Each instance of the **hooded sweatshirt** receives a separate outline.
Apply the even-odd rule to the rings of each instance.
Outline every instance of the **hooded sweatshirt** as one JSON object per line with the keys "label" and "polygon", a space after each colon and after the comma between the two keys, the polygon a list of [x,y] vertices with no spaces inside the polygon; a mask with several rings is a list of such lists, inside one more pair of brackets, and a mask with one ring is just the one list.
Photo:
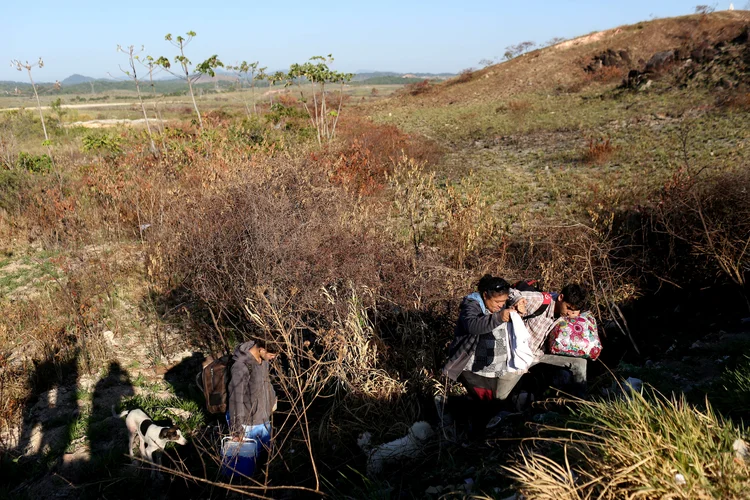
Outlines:
{"label": "hooded sweatshirt", "polygon": [[268,422],[276,402],[276,394],[270,381],[269,366],[269,361],[263,360],[259,363],[249,351],[255,345],[255,341],[249,341],[239,345],[234,351],[229,388],[229,412],[233,431],[240,430],[240,425],[256,425]]}

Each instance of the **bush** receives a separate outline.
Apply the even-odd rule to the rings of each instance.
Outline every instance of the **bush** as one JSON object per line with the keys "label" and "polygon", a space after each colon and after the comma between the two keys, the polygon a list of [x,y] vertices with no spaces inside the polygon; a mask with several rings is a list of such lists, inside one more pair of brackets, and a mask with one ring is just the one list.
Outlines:
{"label": "bush", "polygon": [[35,173],[46,173],[52,170],[52,162],[50,156],[45,154],[41,155],[34,155],[24,152],[20,152],[15,166],[20,169]]}
{"label": "bush", "polygon": [[405,90],[408,94],[413,96],[420,95],[426,93],[430,91],[432,87],[431,82],[427,79],[418,82],[409,84],[405,86]]}
{"label": "bush", "polygon": [[583,155],[583,161],[588,164],[601,165],[605,163],[613,154],[616,148],[611,143],[610,139],[606,137],[602,137],[598,138],[593,138],[589,139],[587,147]]}
{"label": "bush", "polygon": [[350,199],[343,191],[331,188],[319,174],[295,165],[288,165],[278,162],[266,176],[239,180],[235,186],[205,198],[194,204],[184,203],[171,215],[174,226],[167,226],[156,238],[166,255],[171,274],[184,278],[183,284],[213,310],[243,314],[246,298],[259,288],[268,290],[281,300],[292,298],[302,308],[325,307],[326,302],[320,294],[321,288],[350,280],[357,284],[377,288],[379,271],[386,265],[389,252],[364,226],[344,222],[357,212]]}
{"label": "bush", "polygon": [[[468,68],[461,71],[457,77],[453,79],[448,82],[450,85],[466,83],[471,81],[474,79],[476,72],[473,68]],[[486,64],[489,65],[493,63],[490,60],[490,64]]]}
{"label": "bush", "polygon": [[98,153],[104,156],[113,157],[122,153],[122,139],[118,136],[108,133],[90,133],[82,137],[83,151],[88,152],[93,152]]}
{"label": "bush", "polygon": [[21,200],[22,194],[27,185],[27,177],[23,171],[17,170],[4,170],[0,169],[0,208],[9,212],[17,210],[21,205]]}
{"label": "bush", "polygon": [[703,278],[721,273],[732,282],[744,288],[747,282],[747,274],[750,269],[750,216],[750,171],[746,168],[702,177],[690,174],[687,168],[681,168],[664,188],[660,201],[655,209],[655,221],[654,230],[668,236],[672,248],[682,245],[690,249],[687,254],[681,252],[670,255],[671,261],[682,269],[687,268],[688,276]]}
{"label": "bush", "polygon": [[642,394],[634,391],[624,398],[599,401],[573,401],[577,408],[565,428],[542,426],[541,431],[547,442],[554,445],[553,450],[526,450],[516,464],[505,468],[518,483],[522,493],[529,498],[562,500],[588,498],[616,499],[625,498],[704,498],[733,499],[745,498],[750,488],[750,469],[745,461],[735,457],[734,445],[743,436],[739,429],[713,412],[710,406],[703,410],[687,404],[684,399],[668,399],[652,391]]}
{"label": "bush", "polygon": [[404,155],[421,164],[432,165],[438,162],[442,154],[440,148],[433,142],[421,136],[410,135],[400,131],[396,126],[391,125],[377,124],[358,118],[345,117],[340,121],[338,134],[341,139],[336,150],[330,150],[324,154],[314,153],[313,158],[320,161],[329,172],[330,179],[335,183],[341,185],[351,192],[368,195],[379,192],[384,186],[386,178]]}

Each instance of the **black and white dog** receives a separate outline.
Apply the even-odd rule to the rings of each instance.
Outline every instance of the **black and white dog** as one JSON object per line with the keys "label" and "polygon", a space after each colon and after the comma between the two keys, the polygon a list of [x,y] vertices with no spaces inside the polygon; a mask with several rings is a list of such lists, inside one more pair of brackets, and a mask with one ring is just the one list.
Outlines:
{"label": "black and white dog", "polygon": [[[161,466],[161,455],[167,443],[171,441],[181,445],[187,444],[187,441],[178,428],[174,426],[165,427],[156,425],[145,412],[139,409],[135,409],[130,411],[124,411],[118,416],[121,418],[126,417],[126,425],[129,435],[129,453],[132,460],[136,436],[138,437],[140,442],[139,446],[141,458],[152,463],[157,463]],[[156,462],[154,462],[154,452],[160,452],[156,454]]]}

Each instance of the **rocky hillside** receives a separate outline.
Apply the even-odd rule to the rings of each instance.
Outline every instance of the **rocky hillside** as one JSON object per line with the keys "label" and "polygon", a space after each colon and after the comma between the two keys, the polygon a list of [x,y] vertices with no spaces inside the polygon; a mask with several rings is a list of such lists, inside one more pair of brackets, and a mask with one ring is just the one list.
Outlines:
{"label": "rocky hillside", "polygon": [[657,70],[672,62],[691,60],[701,63],[721,54],[721,47],[740,36],[750,23],[750,11],[724,11],[705,15],[694,15],[643,22],[593,33],[524,54],[506,62],[488,67],[435,86],[429,90],[382,103],[383,107],[452,105],[507,98],[519,93],[533,91],[578,91],[588,86],[603,82],[620,79],[632,70],[643,72]]}

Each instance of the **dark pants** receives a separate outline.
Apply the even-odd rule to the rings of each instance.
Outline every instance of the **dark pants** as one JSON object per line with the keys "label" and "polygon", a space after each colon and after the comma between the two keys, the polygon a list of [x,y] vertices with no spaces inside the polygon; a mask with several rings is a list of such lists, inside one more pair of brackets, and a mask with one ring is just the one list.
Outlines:
{"label": "dark pants", "polygon": [[[569,370],[572,375],[574,385],[571,392],[576,396],[583,397],[585,393],[587,378],[586,374],[587,362],[586,358],[580,358],[556,355],[545,354],[536,362],[532,366],[536,364],[543,364],[555,366]],[[495,395],[497,399],[503,400],[507,398],[519,381],[523,374],[515,373],[508,373],[496,379],[496,390]]]}
{"label": "dark pants", "polygon": [[[483,437],[486,427],[491,418],[503,409],[503,401],[508,397],[522,377],[524,373],[508,373],[497,378],[490,378],[477,375],[469,371],[463,371],[457,380],[467,389],[467,397],[461,401],[454,398],[449,399],[450,411],[456,415],[460,415],[466,412],[470,426],[470,439],[479,439]],[[586,375],[587,359],[545,354],[535,364],[539,363],[555,366],[569,370],[572,374],[574,385],[572,389],[573,395],[584,397],[586,386]]]}
{"label": "dark pants", "polygon": [[467,396],[461,401],[456,400],[449,402],[452,410],[462,405],[463,409],[459,413],[466,413],[469,426],[469,439],[474,440],[483,439],[488,421],[502,409],[503,402],[495,397],[497,383],[497,379],[480,376],[468,371],[464,371],[457,380],[467,389]]}

